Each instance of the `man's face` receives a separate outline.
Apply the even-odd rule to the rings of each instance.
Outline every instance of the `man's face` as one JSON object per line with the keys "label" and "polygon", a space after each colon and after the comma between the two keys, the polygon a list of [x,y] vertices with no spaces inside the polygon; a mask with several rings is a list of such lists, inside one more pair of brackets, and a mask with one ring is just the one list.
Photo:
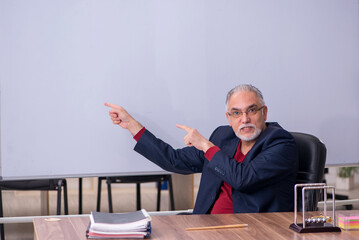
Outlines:
{"label": "man's face", "polygon": [[267,118],[267,106],[262,106],[258,98],[254,92],[241,91],[233,94],[230,98],[227,105],[228,105],[227,113],[226,114],[229,124],[238,137],[243,141],[250,142],[254,142],[260,134],[266,127],[265,122]]}

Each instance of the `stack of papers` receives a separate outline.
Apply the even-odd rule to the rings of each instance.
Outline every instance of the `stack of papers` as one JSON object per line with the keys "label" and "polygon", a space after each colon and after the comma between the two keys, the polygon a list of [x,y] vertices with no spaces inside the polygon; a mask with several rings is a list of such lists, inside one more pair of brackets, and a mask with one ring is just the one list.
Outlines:
{"label": "stack of papers", "polygon": [[91,212],[90,218],[90,222],[89,227],[86,234],[87,238],[96,239],[103,239],[110,238],[114,239],[119,238],[142,238],[149,237],[151,232],[151,219],[149,215],[146,210],[142,209],[142,210],[133,212],[123,213],[113,213]]}
{"label": "stack of papers", "polygon": [[350,212],[348,213],[339,213],[338,220],[338,227],[339,227],[345,230],[359,230],[359,215]]}

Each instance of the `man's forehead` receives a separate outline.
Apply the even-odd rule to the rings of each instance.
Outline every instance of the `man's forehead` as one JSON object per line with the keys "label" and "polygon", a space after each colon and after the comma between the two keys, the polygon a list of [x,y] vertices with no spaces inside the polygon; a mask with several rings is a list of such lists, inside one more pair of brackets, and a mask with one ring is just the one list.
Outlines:
{"label": "man's forehead", "polygon": [[255,93],[251,92],[239,92],[234,94],[233,94],[229,100],[228,105],[228,106],[230,109],[234,108],[239,109],[245,109],[254,106],[259,106],[260,102],[259,99]]}

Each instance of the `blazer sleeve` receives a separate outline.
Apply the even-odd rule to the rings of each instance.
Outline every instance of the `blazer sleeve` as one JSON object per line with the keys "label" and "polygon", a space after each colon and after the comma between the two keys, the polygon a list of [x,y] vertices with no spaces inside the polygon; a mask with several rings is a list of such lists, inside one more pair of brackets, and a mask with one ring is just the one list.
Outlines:
{"label": "blazer sleeve", "polygon": [[167,171],[183,174],[197,173],[201,172],[203,167],[204,155],[202,151],[200,151],[193,147],[187,147],[180,149],[175,149],[171,146],[160,139],[155,137],[152,133],[147,130],[145,131],[135,146],[134,150],[142,155],[146,158],[162,168]]}
{"label": "blazer sleeve", "polygon": [[264,131],[260,137],[247,155],[243,163],[238,163],[224,151],[220,150],[213,157],[207,166],[208,166],[209,170],[233,187],[239,191],[244,192],[250,192],[263,188],[281,181],[292,181],[296,177],[298,166],[298,154],[294,138],[286,131],[282,128],[274,130]]}

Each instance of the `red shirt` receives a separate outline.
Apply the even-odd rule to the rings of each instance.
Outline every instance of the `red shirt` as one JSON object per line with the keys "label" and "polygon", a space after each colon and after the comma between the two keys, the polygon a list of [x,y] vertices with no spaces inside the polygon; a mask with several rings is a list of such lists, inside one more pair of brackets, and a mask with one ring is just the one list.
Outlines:
{"label": "red shirt", "polygon": [[144,126],[133,138],[138,142],[141,137],[145,131],[146,128]]}
{"label": "red shirt", "polygon": [[[223,183],[221,187],[219,196],[216,201],[211,211],[211,214],[225,214],[229,213],[232,214],[233,212],[232,192],[232,188],[228,183],[224,182]],[[246,155],[243,154],[240,149],[241,143],[241,141],[238,145],[235,156],[234,157],[237,162],[243,162],[243,159],[244,161]],[[211,159],[206,158],[209,160]]]}

